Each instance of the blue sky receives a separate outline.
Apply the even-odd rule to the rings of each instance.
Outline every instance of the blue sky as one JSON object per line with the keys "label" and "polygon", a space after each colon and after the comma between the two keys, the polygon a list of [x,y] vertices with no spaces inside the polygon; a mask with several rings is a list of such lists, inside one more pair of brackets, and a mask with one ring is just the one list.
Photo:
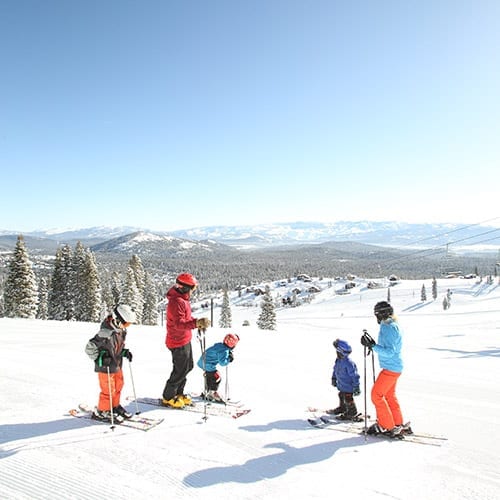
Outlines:
{"label": "blue sky", "polygon": [[2,176],[0,202],[0,229],[27,231],[36,229],[127,225],[162,230],[212,225],[229,225],[295,221],[380,220],[473,223],[497,217],[500,180],[500,3],[496,0],[349,1],[321,0],[136,0],[6,0],[0,3],[0,165]]}

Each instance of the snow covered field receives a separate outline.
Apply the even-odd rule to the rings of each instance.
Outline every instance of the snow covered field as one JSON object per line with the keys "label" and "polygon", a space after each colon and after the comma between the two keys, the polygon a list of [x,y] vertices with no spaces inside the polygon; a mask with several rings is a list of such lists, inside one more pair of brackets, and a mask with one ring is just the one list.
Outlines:
{"label": "snow covered field", "polygon": [[[94,324],[0,318],[0,368],[2,403],[0,409],[0,498],[5,499],[252,499],[356,498],[371,499],[500,499],[500,286],[470,279],[438,280],[439,298],[422,303],[419,294],[423,283],[431,297],[431,281],[404,281],[391,289],[391,300],[404,332],[404,371],[397,390],[405,419],[412,421],[413,429],[447,436],[441,447],[368,439],[352,434],[313,428],[305,422],[307,406],[336,407],[338,394],[329,384],[335,353],[331,342],[339,336],[353,345],[353,357],[363,378],[363,351],[359,341],[363,327],[376,337],[378,327],[371,311],[376,302],[387,298],[387,289],[369,290],[361,280],[348,296],[335,295],[336,286],[325,287],[325,280],[318,282],[323,289],[310,304],[295,308],[277,308],[277,331],[260,331],[254,326],[261,308],[232,305],[233,329],[242,337],[228,371],[230,397],[243,400],[253,411],[238,419],[211,417],[204,423],[196,413],[141,406],[145,416],[164,416],[164,423],[147,432],[92,423],[68,416],[67,411],[81,402],[95,405],[98,393],[97,376],[83,351],[85,343],[99,328]],[[137,395],[159,397],[171,367],[170,355],[164,345],[164,327],[131,326],[127,344],[134,354],[133,375]],[[195,367],[188,380],[188,389],[197,392],[202,388],[202,371]],[[207,332],[207,346],[221,339],[224,331],[214,327]],[[126,364],[123,397],[133,394],[129,368]],[[453,291],[451,309],[444,311],[441,303],[448,287]],[[373,377],[370,357],[367,364],[368,391]],[[363,394],[355,399],[359,409],[363,410]],[[195,357],[199,355],[199,344],[194,340]],[[375,414],[368,397],[368,413]],[[239,326],[248,319],[251,326]]]}

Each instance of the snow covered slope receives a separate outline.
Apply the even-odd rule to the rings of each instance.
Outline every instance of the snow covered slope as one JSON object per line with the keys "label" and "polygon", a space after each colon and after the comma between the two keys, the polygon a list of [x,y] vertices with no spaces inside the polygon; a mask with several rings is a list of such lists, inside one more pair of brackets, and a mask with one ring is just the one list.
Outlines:
{"label": "snow covered slope", "polygon": [[[420,302],[421,281],[404,281],[391,289],[391,299],[405,334],[404,371],[397,390],[404,414],[416,430],[446,435],[449,439],[439,447],[407,443],[367,440],[357,435],[311,428],[305,421],[307,405],[331,407],[337,404],[337,393],[329,384],[335,354],[331,342],[339,336],[353,344],[353,357],[363,378],[364,358],[359,338],[364,327],[375,337],[378,328],[371,311],[375,302],[387,298],[387,289],[369,289],[361,282],[346,296],[335,295],[336,286],[324,287],[309,304],[277,309],[278,331],[260,331],[254,326],[261,308],[251,304],[236,306],[237,294],[232,297],[233,329],[242,337],[228,371],[222,369],[221,392],[229,375],[229,395],[250,405],[252,413],[237,419],[211,417],[205,423],[194,413],[141,406],[144,415],[166,417],[161,425],[148,432],[90,423],[67,415],[67,410],[81,402],[96,404],[98,392],[97,378],[83,350],[86,342],[97,330],[96,324],[10,319],[0,319],[2,402],[0,412],[0,499],[167,499],[187,498],[220,499],[324,499],[329,498],[398,499],[496,499],[500,496],[500,435],[498,428],[500,409],[500,287],[470,280],[440,280],[437,301]],[[163,327],[131,326],[127,345],[134,352],[133,375],[137,395],[159,397],[171,369],[170,356],[164,345]],[[188,378],[188,390],[199,391],[202,386],[202,372],[196,367]],[[220,340],[225,331],[212,327],[207,333],[207,345]],[[125,366],[124,396],[133,394],[129,366]],[[441,299],[448,289],[453,290],[451,308],[444,312]],[[373,377],[371,359],[366,360],[368,391]],[[355,400],[360,411],[363,407],[363,394]],[[200,355],[197,340],[193,341],[195,356]],[[368,395],[369,413],[375,414]],[[432,287],[426,282],[428,297]],[[247,319],[251,326],[240,326]]]}

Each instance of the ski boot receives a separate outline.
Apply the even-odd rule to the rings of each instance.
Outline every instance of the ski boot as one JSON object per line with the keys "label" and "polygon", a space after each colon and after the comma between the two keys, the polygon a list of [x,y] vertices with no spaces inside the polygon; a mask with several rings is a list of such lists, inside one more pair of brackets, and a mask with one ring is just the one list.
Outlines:
{"label": "ski boot", "polygon": [[[112,420],[111,416],[111,412],[107,410],[100,410],[96,408],[95,408],[91,416],[92,419],[107,422],[111,422]],[[124,417],[120,415],[113,412],[113,419],[114,423],[120,424],[124,421]]]}
{"label": "ski boot", "polygon": [[339,420],[344,421],[357,422],[361,422],[364,420],[361,414],[357,412],[353,413],[354,412],[346,412],[342,414],[341,414],[336,417]]}
{"label": "ski boot", "polygon": [[404,437],[401,432],[403,426],[396,426],[389,430],[384,428],[377,423],[375,423],[368,428],[366,433],[369,435],[382,435],[394,439],[403,439]]}
{"label": "ski boot", "polygon": [[407,422],[401,426],[401,434],[405,435],[405,434],[409,435],[413,434],[413,430],[412,430],[410,422]]}
{"label": "ski boot", "polygon": [[334,409],[330,409],[326,410],[326,413],[329,415],[339,415],[343,414],[345,410],[341,407],[340,406]]}
{"label": "ski boot", "polygon": [[217,391],[213,390],[209,390],[206,394],[203,395],[204,399],[211,402],[220,403],[225,403],[225,402],[221,396],[219,395]]}
{"label": "ski boot", "polygon": [[194,403],[192,403],[192,398],[188,395],[184,394],[176,396],[184,403],[184,406],[190,406]]}
{"label": "ski boot", "polygon": [[130,412],[129,412],[124,408],[120,405],[117,406],[113,408],[113,413],[116,415],[122,416],[125,419],[129,419],[134,415]]}
{"label": "ski boot", "polygon": [[185,405],[184,404],[183,400],[179,396],[175,396],[174,398],[167,400],[164,398],[162,398],[162,405],[168,407],[176,409],[183,409]]}

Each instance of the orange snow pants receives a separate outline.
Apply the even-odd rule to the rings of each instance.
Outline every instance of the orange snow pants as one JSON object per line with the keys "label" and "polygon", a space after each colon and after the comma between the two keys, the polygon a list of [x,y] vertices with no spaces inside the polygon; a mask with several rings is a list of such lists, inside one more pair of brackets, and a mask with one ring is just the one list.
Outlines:
{"label": "orange snow pants", "polygon": [[378,424],[389,431],[397,425],[403,425],[403,420],[402,413],[395,392],[397,383],[400,373],[390,371],[383,369],[379,374],[372,388],[371,394],[371,398],[376,410]]}
{"label": "orange snow pants", "polygon": [[[118,372],[109,374],[109,380],[107,373],[98,372],[98,377],[101,393],[100,391],[99,400],[97,408],[101,411],[110,411],[110,398],[113,408],[120,404],[121,391],[124,384],[123,372],[120,369]],[[111,396],[110,393],[110,385],[111,387]]]}

